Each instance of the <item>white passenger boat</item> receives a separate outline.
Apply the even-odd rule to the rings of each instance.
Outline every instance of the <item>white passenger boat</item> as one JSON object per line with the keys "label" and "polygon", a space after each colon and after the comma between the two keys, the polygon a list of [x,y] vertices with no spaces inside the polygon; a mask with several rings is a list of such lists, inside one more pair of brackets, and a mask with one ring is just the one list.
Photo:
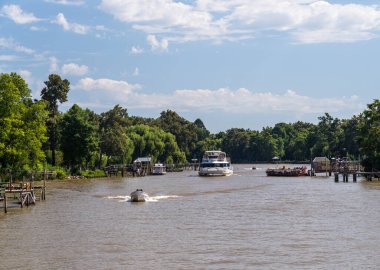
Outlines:
{"label": "white passenger boat", "polygon": [[154,165],[152,169],[152,175],[162,175],[166,174],[166,168],[163,164],[159,163],[158,163],[154,164]]}
{"label": "white passenger boat", "polygon": [[232,175],[233,173],[233,168],[231,165],[229,158],[227,158],[226,153],[221,151],[206,151],[203,156],[202,160],[200,164],[199,172],[199,176],[225,176]]}
{"label": "white passenger boat", "polygon": [[130,194],[131,200],[131,202],[145,202],[149,197],[147,193],[146,193],[141,189],[136,189],[136,191],[135,191]]}

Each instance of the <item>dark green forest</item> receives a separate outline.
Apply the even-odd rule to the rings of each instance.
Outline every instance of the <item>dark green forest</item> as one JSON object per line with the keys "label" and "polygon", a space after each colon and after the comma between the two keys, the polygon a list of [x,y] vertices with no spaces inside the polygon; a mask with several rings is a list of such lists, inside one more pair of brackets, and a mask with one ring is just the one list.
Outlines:
{"label": "dark green forest", "polygon": [[16,73],[0,74],[0,169],[8,169],[37,170],[56,167],[69,168],[73,173],[80,168],[101,168],[109,164],[130,164],[136,158],[142,156],[151,156],[153,160],[171,164],[185,163],[194,158],[200,159],[205,150],[223,150],[230,156],[233,163],[269,162],[275,156],[288,161],[307,161],[316,156],[360,158],[367,170],[380,170],[380,101],[376,99],[361,113],[349,119],[334,118],[327,113],[318,117],[318,124],[302,122],[288,123],[279,123],[272,127],[265,127],[261,130],[234,128],[214,134],[208,131],[201,119],[190,122],[171,110],[163,111],[157,119],[129,116],[126,108],[116,105],[108,111],[98,114],[86,108],[82,108],[76,104],[64,113],[58,109],[61,104],[68,101],[67,97],[70,90],[70,82],[56,74],[50,74],[38,100],[31,97],[31,91],[23,78]]}

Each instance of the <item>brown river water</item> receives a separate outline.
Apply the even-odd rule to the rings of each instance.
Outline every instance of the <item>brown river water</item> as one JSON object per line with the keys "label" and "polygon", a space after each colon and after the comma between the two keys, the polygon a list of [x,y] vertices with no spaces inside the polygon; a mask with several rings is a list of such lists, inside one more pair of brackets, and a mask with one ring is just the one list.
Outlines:
{"label": "brown river water", "polygon": [[[47,200],[24,209],[12,208],[6,214],[0,213],[0,269],[380,269],[380,186],[377,181],[371,183],[358,179],[358,183],[353,183],[351,177],[348,183],[335,183],[333,177],[267,177],[264,170],[270,165],[256,165],[258,170],[252,170],[250,165],[234,165],[234,175],[227,177],[198,177],[195,171],[169,173],[165,176],[152,176],[140,178],[115,178],[88,180],[57,181],[48,185]],[[130,203],[128,194],[138,188],[143,188],[151,197],[146,203]]]}

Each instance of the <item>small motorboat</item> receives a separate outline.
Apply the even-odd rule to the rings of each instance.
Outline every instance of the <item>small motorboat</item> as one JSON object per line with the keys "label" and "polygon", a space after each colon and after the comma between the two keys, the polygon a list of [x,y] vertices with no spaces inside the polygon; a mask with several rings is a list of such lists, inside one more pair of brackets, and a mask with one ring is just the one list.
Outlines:
{"label": "small motorboat", "polygon": [[147,193],[146,193],[141,189],[136,189],[136,191],[134,191],[130,194],[131,200],[131,202],[145,202],[149,197]]}

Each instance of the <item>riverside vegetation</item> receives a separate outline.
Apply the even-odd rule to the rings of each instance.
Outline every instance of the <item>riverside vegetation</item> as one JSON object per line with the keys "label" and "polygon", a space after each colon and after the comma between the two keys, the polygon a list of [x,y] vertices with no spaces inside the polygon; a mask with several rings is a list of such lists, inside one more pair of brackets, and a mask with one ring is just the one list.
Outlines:
{"label": "riverside vegetation", "polygon": [[298,161],[308,161],[315,156],[348,156],[352,158],[360,157],[366,170],[380,170],[380,102],[377,98],[360,114],[348,119],[337,119],[326,113],[318,118],[318,125],[299,121],[295,123],[279,123],[272,127],[265,127],[260,131],[238,128],[234,128],[214,134],[207,130],[201,119],[197,119],[193,122],[186,120],[172,110],[163,111],[157,119],[127,115],[127,109],[117,105],[108,111],[98,114],[87,108],[82,108],[75,103],[67,112],[59,112],[59,105],[67,101],[67,95],[70,89],[70,82],[56,74],[49,75],[39,99],[32,99],[31,91],[23,78],[15,73],[1,73],[0,78],[0,170],[22,170],[26,171],[56,168],[62,178],[67,173],[88,176],[102,176],[101,168],[109,164],[128,164],[140,156],[150,156],[153,160],[171,164],[185,163],[194,158],[200,159],[205,150],[214,149],[222,149],[229,154],[234,163],[270,161],[275,155],[283,160]]}

